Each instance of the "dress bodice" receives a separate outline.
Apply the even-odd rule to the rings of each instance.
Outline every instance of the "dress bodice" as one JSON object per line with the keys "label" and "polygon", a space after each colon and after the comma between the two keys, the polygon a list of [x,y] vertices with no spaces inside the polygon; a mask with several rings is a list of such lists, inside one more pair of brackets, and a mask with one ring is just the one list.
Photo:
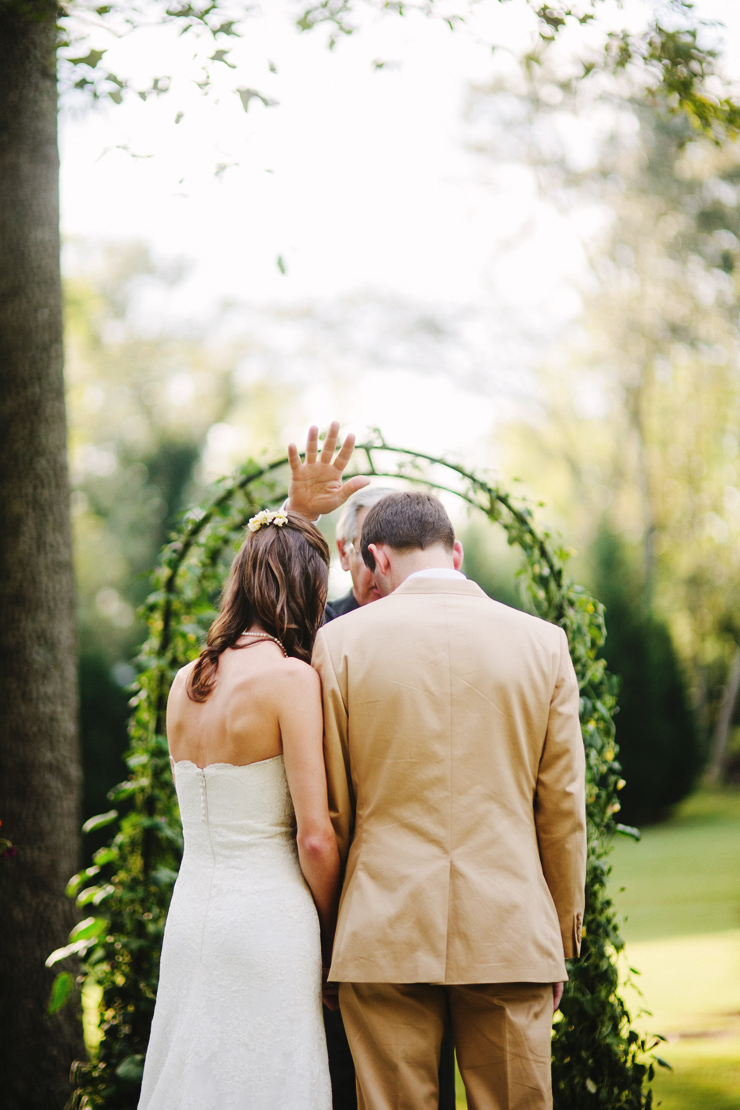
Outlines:
{"label": "dress bodice", "polygon": [[202,768],[187,760],[172,762],[185,842],[184,862],[192,862],[205,856],[210,863],[246,864],[257,853],[295,849],[295,816],[285,773],[283,757],[279,756],[246,765],[214,763]]}

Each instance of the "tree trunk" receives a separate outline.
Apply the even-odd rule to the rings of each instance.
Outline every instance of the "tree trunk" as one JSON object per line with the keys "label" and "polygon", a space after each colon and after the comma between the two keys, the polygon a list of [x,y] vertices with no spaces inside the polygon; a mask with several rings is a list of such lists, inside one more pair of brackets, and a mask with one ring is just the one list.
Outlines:
{"label": "tree trunk", "polygon": [[723,700],[720,707],[713,737],[709,761],[705,774],[705,781],[712,786],[719,783],[722,779],[727,752],[727,748],[731,725],[740,687],[740,646],[736,646],[725,689]]}
{"label": "tree trunk", "polygon": [[64,944],[75,914],[63,888],[78,864],[80,769],[77,733],[76,650],[64,401],[61,293],[59,262],[58,163],[56,123],[56,4],[47,0],[0,0],[0,451],[0,817],[3,835],[17,846],[17,854],[0,859],[0,1085],[3,1110],[60,1110],[69,1096],[69,1067],[82,1050],[75,1005],[50,1018],[46,1012],[54,972],[43,965],[50,951]]}

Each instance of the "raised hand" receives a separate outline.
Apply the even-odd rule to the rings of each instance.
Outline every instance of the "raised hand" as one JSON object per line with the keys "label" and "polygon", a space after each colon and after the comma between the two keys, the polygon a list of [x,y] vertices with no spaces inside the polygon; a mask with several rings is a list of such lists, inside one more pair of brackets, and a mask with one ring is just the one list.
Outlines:
{"label": "raised hand", "polygon": [[288,444],[288,453],[291,475],[287,508],[314,520],[319,516],[331,512],[343,504],[353,493],[369,484],[370,478],[358,475],[342,483],[342,474],[352,455],[356,437],[350,433],[346,438],[335,458],[334,454],[338,443],[339,423],[335,421],[330,425],[319,456],[318,426],[313,426],[309,429],[304,460],[302,463],[295,443]]}

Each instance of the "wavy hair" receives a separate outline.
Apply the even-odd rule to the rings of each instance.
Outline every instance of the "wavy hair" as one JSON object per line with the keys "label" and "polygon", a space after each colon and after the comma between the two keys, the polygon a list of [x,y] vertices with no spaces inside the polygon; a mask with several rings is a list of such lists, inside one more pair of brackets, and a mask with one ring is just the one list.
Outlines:
{"label": "wavy hair", "polygon": [[316,634],[321,623],[326,602],[330,550],[320,531],[303,516],[290,512],[284,526],[267,525],[247,535],[233,562],[223,591],[219,614],[210,627],[205,645],[188,679],[187,692],[191,700],[201,703],[207,699],[216,682],[219,657],[227,649],[236,647],[241,634],[255,623],[281,641],[288,655],[309,662]]}

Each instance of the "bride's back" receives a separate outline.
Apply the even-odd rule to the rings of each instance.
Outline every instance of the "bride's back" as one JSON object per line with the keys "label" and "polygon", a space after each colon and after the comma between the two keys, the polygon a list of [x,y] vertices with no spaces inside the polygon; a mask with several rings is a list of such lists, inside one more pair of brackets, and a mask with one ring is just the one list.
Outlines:
{"label": "bride's back", "polygon": [[219,657],[214,684],[205,701],[195,701],[188,695],[188,685],[195,662],[178,672],[170,694],[167,713],[167,730],[170,753],[175,762],[188,760],[201,767],[216,763],[243,765],[271,758],[283,752],[278,713],[281,701],[291,696],[291,687],[300,668],[308,665],[296,659],[285,659],[278,645],[268,640],[251,640],[244,636],[237,642],[240,646],[224,650]]}
{"label": "bride's back", "polygon": [[280,721],[287,705],[300,703],[310,669],[312,643],[322,618],[330,556],[326,541],[313,524],[293,513],[263,511],[250,521],[246,538],[235,558],[225,586],[221,607],[199,658],[178,672],[168,698],[167,731],[170,753],[175,762],[187,760],[201,767],[216,763],[240,766],[276,757],[283,752]]}

